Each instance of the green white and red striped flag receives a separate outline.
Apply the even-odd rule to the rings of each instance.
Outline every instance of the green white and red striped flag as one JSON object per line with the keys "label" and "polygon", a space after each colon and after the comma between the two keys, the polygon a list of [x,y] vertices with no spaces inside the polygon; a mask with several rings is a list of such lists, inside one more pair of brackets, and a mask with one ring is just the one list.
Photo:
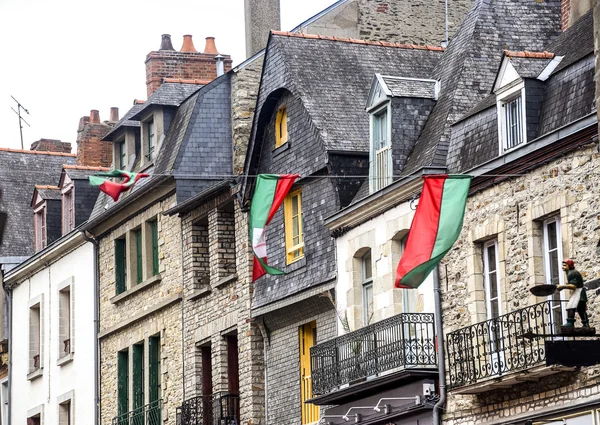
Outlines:
{"label": "green white and red striped flag", "polygon": [[[136,173],[119,170],[113,170],[109,172],[101,172],[89,177],[89,181],[90,185],[99,187],[101,191],[112,197],[115,202],[117,202],[120,196],[120,194],[128,190],[140,179],[145,177],[149,177],[149,174],[143,173]],[[118,183],[101,177],[119,177],[124,179],[122,182]]]}
{"label": "green white and red striped flag", "polygon": [[411,224],[404,252],[398,265],[396,275],[395,286],[399,288],[416,288],[421,284],[451,248],[458,238],[462,227],[466,202],[472,176],[464,175],[431,175],[424,177],[424,184],[415,215]]}
{"label": "green white and red striped flag", "polygon": [[280,275],[285,273],[277,269],[267,265],[267,251],[265,239],[265,231],[266,227],[269,223],[291,188],[294,182],[300,175],[287,175],[261,174],[257,176],[254,194],[252,199],[250,211],[250,237],[254,254],[253,271],[253,282],[265,274]]}

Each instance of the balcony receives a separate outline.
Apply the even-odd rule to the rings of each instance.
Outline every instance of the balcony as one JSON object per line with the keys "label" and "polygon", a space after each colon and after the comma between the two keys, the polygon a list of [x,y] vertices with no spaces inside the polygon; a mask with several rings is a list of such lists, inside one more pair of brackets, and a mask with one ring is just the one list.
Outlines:
{"label": "balcony", "polygon": [[113,418],[112,421],[112,425],[162,425],[162,400],[157,400],[149,404]]}
{"label": "balcony", "polygon": [[[449,388],[460,394],[475,394],[501,387],[510,387],[519,382],[531,380],[535,381],[541,377],[562,371],[574,369],[560,366],[547,367],[544,338],[527,339],[522,337],[525,333],[532,332],[536,334],[556,335],[562,322],[561,304],[554,301],[546,301],[452,332],[447,335],[447,353],[449,368]],[[564,339],[559,336],[554,339]]]}
{"label": "balcony", "polygon": [[[313,396],[322,396],[356,383],[410,369],[428,368],[434,371],[437,369],[437,358],[434,327],[434,315],[429,313],[403,313],[365,327],[312,347],[311,352],[311,365]],[[318,397],[330,401],[328,397]]]}
{"label": "balcony", "polygon": [[176,411],[176,421],[177,425],[237,425],[240,423],[239,402],[239,395],[226,393],[216,393],[208,396],[203,395],[186,400]]}

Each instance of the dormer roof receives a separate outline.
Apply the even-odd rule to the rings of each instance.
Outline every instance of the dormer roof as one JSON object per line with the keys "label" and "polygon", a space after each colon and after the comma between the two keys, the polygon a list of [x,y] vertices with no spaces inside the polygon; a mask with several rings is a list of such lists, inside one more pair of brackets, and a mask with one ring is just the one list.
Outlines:
{"label": "dormer roof", "polygon": [[61,200],[61,195],[60,188],[56,186],[44,185],[35,185],[35,186],[31,202],[31,207],[34,207],[43,201],[50,200]]}
{"label": "dormer roof", "polygon": [[372,81],[371,86],[366,107],[367,111],[376,107],[385,100],[394,97],[403,97],[424,98],[436,100],[439,92],[439,82],[435,80],[403,77],[396,76],[383,75],[376,73]]}
{"label": "dormer roof", "polygon": [[547,51],[540,52],[522,51],[514,51],[504,50],[500,67],[493,85],[492,92],[497,92],[517,81],[528,78],[537,79],[543,81],[547,80],[560,63],[563,57]]}
{"label": "dormer roof", "polygon": [[144,113],[157,106],[166,106],[177,107],[185,100],[204,85],[207,83],[203,80],[180,80],[186,82],[165,82],[150,96],[148,100],[141,105],[141,108],[129,119],[139,121]]}

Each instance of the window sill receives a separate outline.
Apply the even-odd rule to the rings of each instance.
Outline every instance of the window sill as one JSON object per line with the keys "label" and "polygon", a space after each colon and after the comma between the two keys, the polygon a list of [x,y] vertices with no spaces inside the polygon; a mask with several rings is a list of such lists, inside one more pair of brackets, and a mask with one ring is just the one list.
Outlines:
{"label": "window sill", "polygon": [[135,293],[151,286],[156,283],[161,282],[161,276],[162,275],[158,274],[148,279],[117,295],[111,298],[110,302],[114,304],[119,302],[122,300],[127,298]]}
{"label": "window sill", "polygon": [[73,361],[74,355],[74,353],[70,353],[66,355],[65,355],[57,360],[57,366],[62,366],[72,361]]}
{"label": "window sill", "polygon": [[38,368],[38,369],[28,373],[27,378],[30,382],[31,381],[42,376],[43,376],[43,370],[42,368]]}
{"label": "window sill", "polygon": [[191,301],[211,293],[211,287],[208,285],[204,285],[203,287],[195,290],[186,298]]}
{"label": "window sill", "polygon": [[229,283],[235,281],[238,277],[236,273],[231,274],[220,279],[213,284],[213,288],[218,288],[224,286]]}
{"label": "window sill", "polygon": [[272,154],[273,158],[274,158],[280,155],[284,152],[290,149],[290,143],[291,142],[287,141],[280,146],[273,149]]}

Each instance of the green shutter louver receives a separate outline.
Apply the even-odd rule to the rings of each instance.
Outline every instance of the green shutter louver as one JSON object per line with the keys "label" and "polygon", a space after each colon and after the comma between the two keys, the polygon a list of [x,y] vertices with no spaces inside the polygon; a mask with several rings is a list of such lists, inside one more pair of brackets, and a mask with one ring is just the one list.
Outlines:
{"label": "green shutter louver", "polygon": [[148,355],[149,361],[148,368],[149,390],[149,403],[151,403],[159,400],[160,396],[160,336],[151,336],[148,341],[148,348],[149,352]]}
{"label": "green shutter louver", "polygon": [[136,248],[136,252],[137,274],[137,284],[141,283],[143,280],[143,262],[142,239],[142,233],[141,229],[135,230]]}
{"label": "green shutter louver", "polygon": [[158,221],[156,220],[151,222],[152,244],[152,253],[153,275],[155,276],[158,274],[159,270],[158,244]]}
{"label": "green shutter louver", "polygon": [[125,239],[115,239],[115,267],[116,289],[116,293],[117,295],[125,291],[126,291],[126,252],[126,248]]}
{"label": "green shutter louver", "polygon": [[132,380],[133,398],[133,410],[142,409],[144,405],[144,347],[143,343],[133,345],[133,366],[132,370],[133,374]]}
{"label": "green shutter louver", "polygon": [[123,415],[127,413],[129,409],[129,371],[128,367],[129,359],[129,352],[126,350],[118,352],[118,414],[119,416]]}

